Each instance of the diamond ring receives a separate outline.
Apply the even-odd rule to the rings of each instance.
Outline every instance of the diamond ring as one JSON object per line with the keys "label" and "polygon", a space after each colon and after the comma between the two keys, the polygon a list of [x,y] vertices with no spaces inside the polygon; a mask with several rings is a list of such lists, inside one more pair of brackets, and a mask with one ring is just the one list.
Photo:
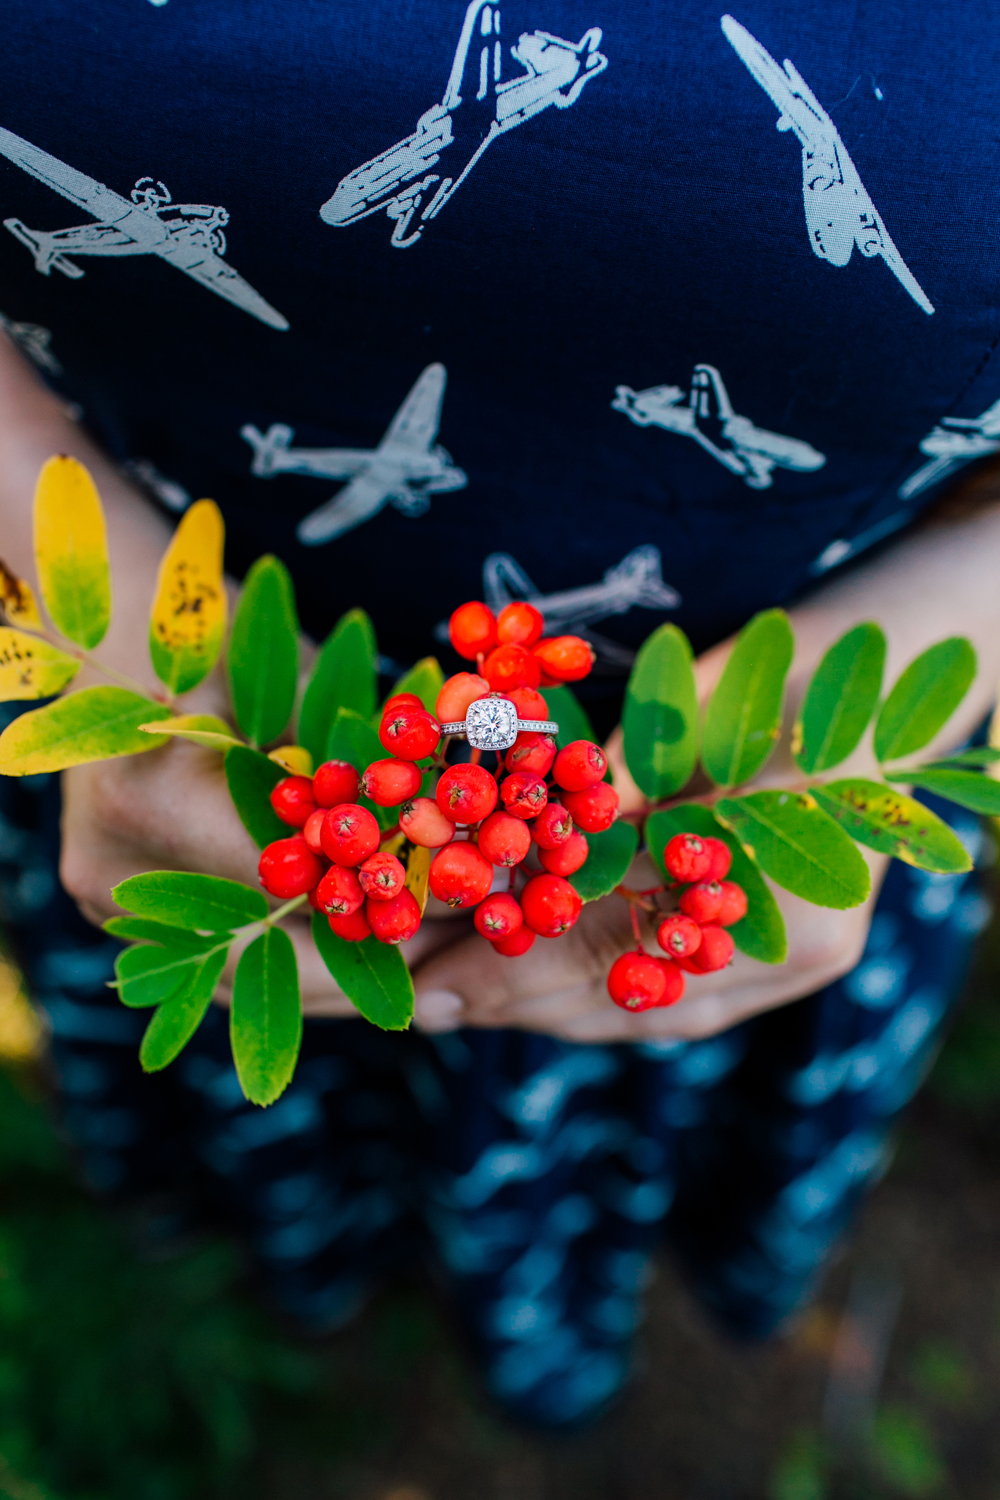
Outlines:
{"label": "diamond ring", "polygon": [[472,748],[496,751],[505,750],[513,746],[519,734],[525,732],[536,732],[555,736],[558,732],[559,724],[550,720],[519,719],[515,704],[507,698],[490,696],[475,701],[470,705],[464,720],[441,724],[442,735],[465,737]]}

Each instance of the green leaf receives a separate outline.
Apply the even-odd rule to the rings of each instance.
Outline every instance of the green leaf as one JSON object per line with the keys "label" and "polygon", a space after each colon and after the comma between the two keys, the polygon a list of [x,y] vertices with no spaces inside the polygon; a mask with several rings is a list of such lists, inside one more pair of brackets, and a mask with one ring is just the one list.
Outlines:
{"label": "green leaf", "polygon": [[1000,782],[984,774],[962,769],[927,767],[921,767],[904,772],[887,773],[887,780],[902,782],[928,791],[977,813],[993,816],[1000,815]]}
{"label": "green leaf", "polygon": [[230,795],[245,828],[261,849],[278,839],[290,836],[292,830],[278,818],[270,802],[270,792],[277,783],[287,777],[287,771],[267,756],[247,747],[236,745],[226,751],[224,763],[225,773]]}
{"label": "green leaf", "polygon": [[229,945],[223,945],[220,949],[211,951],[195,969],[187,984],[157,1008],[144,1034],[139,1053],[140,1064],[146,1072],[161,1070],[175,1059],[197,1030],[207,1010],[226,962]]}
{"label": "green leaf", "polygon": [[407,1030],[412,1017],[414,997],[412,979],[398,947],[381,943],[372,936],[359,943],[351,943],[335,936],[323,914],[314,913],[312,928],[314,941],[322,959],[339,987],[362,1015],[374,1025],[386,1030]]}
{"label": "green leaf", "polygon": [[845,910],[863,903],[870,891],[870,877],[868,867],[852,840],[809,794],[776,790],[753,793],[739,798],[720,800],[715,814],[733,831],[766,873],[781,886],[815,905]]}
{"label": "green leaf", "polygon": [[436,657],[426,657],[417,663],[396,682],[389,696],[401,693],[415,693],[430,713],[435,715],[437,698],[444,683],[444,674]]}
{"label": "green leaf", "polygon": [[0,734],[0,774],[18,776],[56,771],[80,764],[149,751],[168,742],[165,738],[140,731],[139,725],[171,714],[169,709],[149,699],[116,686],[87,687],[18,717]]}
{"label": "green leaf", "polygon": [[[207,949],[203,946],[192,950],[185,944],[143,944],[127,949],[116,957],[115,967],[120,1000],[128,1007],[143,1007],[159,1004],[170,999],[184,986],[190,984],[202,966],[209,952],[220,946],[217,939]],[[229,942],[225,941],[220,947],[228,951]]]}
{"label": "green leaf", "polygon": [[171,926],[215,932],[230,932],[267,916],[268,904],[262,893],[238,882],[205,874],[174,871],[154,871],[131,877],[114,887],[111,893],[116,904],[135,915],[153,918]]}
{"label": "green leaf", "polygon": [[[861,779],[845,779],[812,789],[817,802],[858,842],[924,870],[940,873],[964,872],[972,868],[972,862],[960,841],[949,826],[921,803],[880,783]],[[1000,785],[993,783],[997,792],[997,806],[1000,811]]]}
{"label": "green leaf", "polygon": [[597,738],[589,717],[576,695],[570,687],[563,685],[539,690],[546,702],[551,719],[560,725],[559,732],[555,739],[559,749],[576,740],[584,739],[596,742]]}
{"label": "green leaf", "polygon": [[299,641],[293,586],[286,568],[277,558],[267,555],[255,562],[247,575],[233,623],[228,652],[228,665],[234,709],[238,724],[253,745],[265,744],[277,738],[289,723],[293,709],[297,684]]}
{"label": "green leaf", "polygon": [[602,832],[587,835],[589,849],[588,858],[582,867],[568,878],[585,902],[596,900],[614,890],[624,877],[635,855],[638,845],[638,832],[629,822],[618,821]]}
{"label": "green leaf", "polygon": [[61,692],[79,670],[81,662],[35,635],[4,626],[0,630],[0,701],[41,699]]}
{"label": "green leaf", "polygon": [[977,746],[954,754],[935,762],[929,764],[929,768],[985,767],[1000,761],[1000,750],[989,746]]}
{"label": "green leaf", "polygon": [[347,708],[369,721],[375,711],[377,687],[377,644],[372,622],[362,609],[354,609],[343,615],[320,649],[307,686],[299,715],[298,742],[310,750],[317,765],[327,758],[327,743],[338,708]]}
{"label": "green leaf", "polygon": [[53,623],[63,635],[89,651],[98,645],[105,635],[111,618],[111,581],[107,549],[105,520],[101,502],[89,471],[77,460],[63,454],[49,458],[40,471],[34,499],[34,538],[36,562],[42,597]]}
{"label": "green leaf", "polygon": [[673,624],[664,624],[649,637],[639,651],[628,682],[623,712],[624,756],[633,779],[647,796],[657,798],[668,796],[685,785],[693,773],[697,755],[697,724],[698,710],[691,647],[683,633]]}
{"label": "green leaf", "polygon": [[205,952],[219,940],[214,933],[205,935],[143,917],[125,916],[111,918],[102,924],[102,929],[115,938],[127,941],[142,941],[169,945],[188,952]]}
{"label": "green leaf", "polygon": [[721,786],[741,785],[757,773],[771,755],[779,737],[785,680],[794,652],[794,638],[785,611],[774,609],[757,614],[739,634],[708,706],[703,732],[702,761],[711,779]]}
{"label": "green leaf", "polygon": [[231,1047],[243,1094],[252,1102],[264,1106],[274,1102],[288,1085],[295,1070],[302,1037],[302,1016],[296,956],[291,940],[279,927],[269,927],[242,953],[235,974],[230,1021]]}
{"label": "green leaf", "polygon": [[[351,710],[339,709],[328,740],[324,759],[338,759],[347,761],[361,774],[372,761],[388,758],[388,753],[381,744],[377,733],[370,722]],[[391,828],[398,819],[397,809],[379,807],[360,792],[358,801],[375,815],[382,829]]]}
{"label": "green leaf", "polygon": [[732,854],[731,879],[742,887],[748,899],[748,915],[728,929],[738,950],[755,960],[772,964],[783,963],[787,956],[787,936],[781,912],[756,863],[747,853],[733,832],[719,823],[709,809],[700,804],[685,804],[652,813],[645,824],[645,840],[651,856],[665,880],[671,880],[663,864],[663,852],[670,839],[678,833],[692,833],[701,837],[718,837],[726,843]]}
{"label": "green leaf", "polygon": [[858,744],[876,708],[880,692],[886,652],[886,638],[876,623],[859,624],[841,637],[825,654],[809,684],[794,733],[793,746],[798,764],[808,775],[825,770],[844,762]]}
{"label": "green leaf", "polygon": [[193,714],[168,718],[151,725],[138,726],[144,732],[151,732],[179,738],[206,748],[222,751],[241,743],[235,736],[230,726],[216,716],[207,714]]}
{"label": "green leaf", "polygon": [[937,733],[959,705],[974,680],[977,666],[975,653],[970,643],[962,637],[952,637],[937,643],[919,656],[907,667],[895,684],[880,712],[875,731],[874,746],[879,761],[897,760],[925,746]]}

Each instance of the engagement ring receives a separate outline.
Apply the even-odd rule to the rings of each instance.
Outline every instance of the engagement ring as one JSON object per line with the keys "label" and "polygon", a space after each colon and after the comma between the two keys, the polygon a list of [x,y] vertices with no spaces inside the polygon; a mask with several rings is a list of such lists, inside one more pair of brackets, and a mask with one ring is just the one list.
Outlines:
{"label": "engagement ring", "polygon": [[556,722],[549,720],[519,719],[515,704],[505,697],[489,697],[473,701],[463,721],[448,722],[441,725],[442,735],[465,737],[472,748],[501,752],[513,746],[519,734],[525,732],[535,732],[555,736],[560,728]]}

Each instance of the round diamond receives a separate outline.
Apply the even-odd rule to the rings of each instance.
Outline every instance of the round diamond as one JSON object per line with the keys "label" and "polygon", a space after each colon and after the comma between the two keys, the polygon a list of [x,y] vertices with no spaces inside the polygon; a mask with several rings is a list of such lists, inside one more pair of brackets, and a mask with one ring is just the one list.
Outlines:
{"label": "round diamond", "polygon": [[466,733],[468,742],[472,748],[497,751],[510,748],[515,742],[517,735],[517,716],[514,704],[508,699],[491,697],[475,701],[468,709],[466,719]]}

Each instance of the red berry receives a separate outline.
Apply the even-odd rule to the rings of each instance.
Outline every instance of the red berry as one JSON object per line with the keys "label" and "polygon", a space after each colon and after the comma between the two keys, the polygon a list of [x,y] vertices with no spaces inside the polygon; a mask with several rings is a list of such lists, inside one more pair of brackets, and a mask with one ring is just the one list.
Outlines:
{"label": "red berry", "polygon": [[731,936],[723,927],[712,924],[705,924],[701,930],[702,938],[698,949],[689,957],[682,961],[683,966],[696,973],[707,973],[722,969],[732,962],[735,946]]}
{"label": "red berry", "polygon": [[531,836],[526,824],[522,819],[507,812],[497,810],[490,814],[481,825],[478,834],[478,847],[481,854],[495,866],[512,867],[522,862],[530,849]]}
{"label": "red berry", "polygon": [[553,769],[553,777],[560,787],[570,792],[582,791],[601,782],[607,772],[607,759],[601,747],[586,740],[577,740],[563,747],[556,757]]}
{"label": "red berry", "polygon": [[492,690],[505,694],[520,687],[537,688],[540,680],[539,664],[531,652],[519,645],[512,644],[496,647],[485,660],[482,671]]}
{"label": "red berry", "polygon": [[329,915],[349,916],[360,910],[364,902],[365,893],[354,869],[338,865],[331,865],[320,881],[316,891],[316,907]]}
{"label": "red berry", "polygon": [[312,852],[316,854],[322,854],[321,833],[322,824],[326,814],[326,808],[318,807],[311,813],[302,830],[303,836]]}
{"label": "red berry", "polygon": [[461,764],[447,769],[439,780],[436,790],[436,801],[441,812],[454,823],[470,824],[479,822],[491,812],[496,805],[498,794],[497,782],[481,765]]}
{"label": "red berry", "polygon": [[358,869],[358,880],[366,896],[374,900],[387,901],[398,895],[405,885],[406,871],[400,860],[393,855],[386,852],[376,852],[368,857]]}
{"label": "red berry", "polygon": [[317,885],[323,873],[323,866],[315,854],[311,851],[301,835],[273,842],[262,851],[259,861],[259,876],[264,888],[275,897],[286,900],[305,894]]}
{"label": "red berry", "polygon": [[519,904],[510,893],[494,893],[486,898],[476,909],[474,919],[476,928],[483,936],[492,941],[505,940],[520,930],[523,924],[523,915]]}
{"label": "red berry", "polygon": [[573,824],[571,816],[565,807],[558,803],[548,803],[534,820],[531,829],[531,837],[540,848],[551,850],[565,843],[573,832]]}
{"label": "red berry", "polygon": [[455,908],[464,908],[476,905],[488,895],[493,879],[493,867],[472,843],[463,841],[454,843],[439,852],[430,864],[429,885],[432,894],[439,900]]}
{"label": "red berry", "polygon": [[505,606],[497,617],[496,628],[497,640],[499,644],[517,644],[530,649],[540,639],[544,625],[544,618],[539,610],[525,601],[516,601]]}
{"label": "red berry", "polygon": [[565,635],[557,637],[543,639],[534,647],[534,655],[542,672],[549,678],[561,683],[580,680],[588,675],[596,659],[595,654],[589,643],[577,636]]}
{"label": "red berry", "polygon": [[729,873],[732,862],[732,853],[729,847],[722,839],[710,836],[703,839],[704,847],[710,852],[712,859],[710,867],[702,878],[712,881],[723,881]]}
{"label": "red berry", "polygon": [[379,731],[380,742],[386,750],[404,760],[415,761],[431,755],[440,740],[440,724],[425,710],[405,706],[391,711],[383,718]]}
{"label": "red berry", "polygon": [[349,915],[345,916],[329,915],[328,920],[332,932],[344,940],[351,942],[360,942],[372,935],[372,930],[362,908]]}
{"label": "red berry", "polygon": [[278,782],[270,793],[271,804],[278,817],[289,826],[301,829],[317,806],[313,793],[312,778],[304,776],[289,776]]}
{"label": "red berry", "polygon": [[344,803],[356,803],[359,790],[359,776],[354,766],[343,760],[331,760],[320,765],[313,777],[313,794],[316,804],[322,808],[329,808]]}
{"label": "red berry", "polygon": [[393,807],[413,797],[419,790],[423,774],[413,762],[394,758],[372,762],[361,776],[360,789],[371,801],[382,807]]}
{"label": "red berry", "polygon": [[720,910],[716,919],[722,927],[729,927],[740,921],[747,914],[748,904],[747,897],[742,887],[735,882],[724,880],[720,882],[721,898]]}
{"label": "red berry", "polygon": [[702,881],[687,888],[681,896],[679,903],[680,911],[700,924],[717,922],[723,903],[723,894],[721,884],[714,882]]}
{"label": "red berry", "polygon": [[618,795],[608,783],[602,782],[583,791],[563,793],[562,800],[577,826],[585,832],[594,833],[604,831],[614,822],[618,809]]}
{"label": "red berry", "polygon": [[388,698],[383,706],[382,713],[383,718],[391,711],[400,707],[411,707],[426,711],[426,707],[420,697],[414,693],[405,692],[392,695]]}
{"label": "red berry", "polygon": [[672,959],[688,956],[696,950],[701,941],[701,930],[697,922],[687,915],[676,913],[665,917],[659,925],[657,932],[657,943]]}
{"label": "red berry", "polygon": [[428,848],[439,848],[450,842],[455,833],[455,824],[442,813],[435,800],[429,797],[418,797],[402,805],[399,816],[400,827],[410,842]]}
{"label": "red berry", "polygon": [[421,920],[420,906],[411,892],[404,888],[389,900],[376,900],[369,896],[365,904],[365,916],[375,937],[383,943],[396,944],[408,940],[414,936],[419,928]]}
{"label": "red berry", "polygon": [[607,979],[607,988],[610,996],[616,1005],[634,1012],[639,1012],[655,1007],[661,1002],[666,985],[666,977],[660,963],[655,959],[641,952],[630,952],[619,957],[612,966]]}
{"label": "red berry", "polygon": [[487,606],[479,601],[472,601],[461,606],[453,612],[449,622],[449,637],[456,652],[465,659],[474,660],[479,655],[490,651],[496,643],[496,619]]}
{"label": "red berry", "polygon": [[664,993],[659,1003],[661,1008],[675,1003],[682,998],[685,990],[685,981],[684,976],[677,964],[666,959],[657,959],[665,976],[665,986]]}
{"label": "red berry", "polygon": [[482,677],[472,673],[462,672],[452,676],[443,685],[436,700],[435,715],[440,723],[453,722],[465,719],[467,711],[471,703],[487,695],[490,690],[489,683]]}
{"label": "red berry", "polygon": [[519,734],[515,743],[506,753],[505,766],[509,772],[522,771],[530,771],[544,777],[551,768],[556,758],[556,743],[549,735],[529,731]]}
{"label": "red berry", "polygon": [[538,815],[547,803],[548,791],[544,780],[532,771],[518,771],[505,778],[499,788],[507,811],[515,816],[525,819],[531,819]]}
{"label": "red berry", "polygon": [[698,881],[705,878],[712,862],[712,854],[710,849],[706,847],[706,841],[695,835],[686,833],[673,836],[665,847],[663,858],[667,871],[674,880],[686,883]]}
{"label": "red berry", "polygon": [[554,848],[539,848],[538,857],[540,863],[547,872],[556,875],[566,877],[574,873],[584,865],[589,853],[589,846],[583,834],[574,830],[563,843]]}
{"label": "red berry", "polygon": [[512,688],[506,695],[513,702],[521,720],[539,719],[546,720],[550,718],[549,708],[543,696],[535,689],[527,687]]}
{"label": "red berry", "polygon": [[582,898],[572,885],[562,877],[546,873],[530,879],[522,892],[521,904],[525,922],[532,930],[545,937],[557,937],[567,931],[576,923],[582,908]]}
{"label": "red berry", "polygon": [[518,930],[508,937],[493,941],[492,946],[497,953],[506,956],[519,956],[528,951],[533,945],[537,935],[523,924]]}
{"label": "red berry", "polygon": [[347,866],[358,866],[377,849],[380,838],[379,826],[373,814],[362,806],[354,804],[340,804],[326,812],[321,831],[321,841],[324,854],[336,864]]}

